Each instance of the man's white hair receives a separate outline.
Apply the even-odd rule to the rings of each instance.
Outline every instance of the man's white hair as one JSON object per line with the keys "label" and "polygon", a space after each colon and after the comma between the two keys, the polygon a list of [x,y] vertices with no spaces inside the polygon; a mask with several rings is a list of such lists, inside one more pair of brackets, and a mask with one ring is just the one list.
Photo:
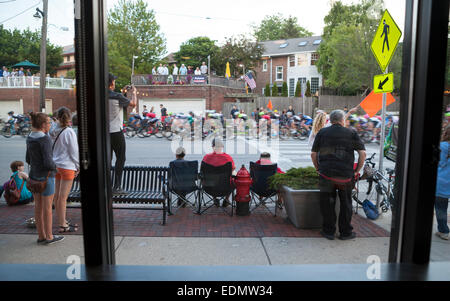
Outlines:
{"label": "man's white hair", "polygon": [[334,124],[338,123],[344,120],[345,115],[344,111],[340,110],[335,110],[330,113],[330,121],[333,125]]}

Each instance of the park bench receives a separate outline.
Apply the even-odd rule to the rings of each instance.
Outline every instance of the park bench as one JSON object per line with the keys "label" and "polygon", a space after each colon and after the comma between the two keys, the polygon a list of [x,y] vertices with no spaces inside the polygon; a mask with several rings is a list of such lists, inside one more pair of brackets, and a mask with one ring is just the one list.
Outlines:
{"label": "park bench", "polygon": [[[122,189],[129,194],[123,195],[113,195],[112,198],[114,204],[152,204],[163,205],[156,207],[132,207],[132,209],[163,210],[163,224],[165,226],[167,210],[167,193],[164,184],[168,175],[168,167],[131,166],[125,166],[123,171],[122,180]],[[77,177],[77,179],[75,179],[68,197],[67,202],[81,202],[81,197],[80,184]],[[111,168],[112,178],[111,183],[113,183],[114,175],[114,167]],[[114,209],[131,209],[131,207],[114,207]]]}

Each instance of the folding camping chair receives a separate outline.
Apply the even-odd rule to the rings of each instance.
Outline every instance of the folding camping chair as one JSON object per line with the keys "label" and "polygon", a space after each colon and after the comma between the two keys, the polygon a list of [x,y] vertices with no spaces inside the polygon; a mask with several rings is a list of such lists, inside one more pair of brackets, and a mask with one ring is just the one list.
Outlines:
{"label": "folding camping chair", "polygon": [[[198,213],[202,214],[209,209],[223,201],[228,200],[231,194],[231,213],[227,212],[227,209],[220,207],[227,215],[233,216],[233,208],[235,207],[234,192],[235,187],[232,181],[232,164],[229,162],[221,166],[212,166],[202,161],[200,171],[201,189]],[[210,200],[205,201],[205,196]],[[202,206],[205,207],[202,211]]]}
{"label": "folding camping chair", "polygon": [[[249,211],[251,212],[260,207],[264,207],[272,214],[276,216],[278,204],[278,191],[273,189],[269,188],[268,178],[273,175],[277,173],[277,164],[267,165],[261,165],[250,161],[250,175],[253,181],[251,188],[250,186],[251,201],[255,206]],[[267,204],[271,204],[272,202],[275,206],[274,213],[267,207]],[[277,197],[277,199],[273,198]]]}
{"label": "folding camping chair", "polygon": [[[168,211],[169,215],[173,215],[172,210],[172,205],[176,206],[180,202],[183,207],[187,205],[194,211],[198,211],[199,194],[200,190],[197,184],[198,176],[198,161],[188,161],[176,160],[171,162],[170,161],[167,184],[167,189],[169,197],[168,206]],[[194,200],[190,199],[194,196]]]}

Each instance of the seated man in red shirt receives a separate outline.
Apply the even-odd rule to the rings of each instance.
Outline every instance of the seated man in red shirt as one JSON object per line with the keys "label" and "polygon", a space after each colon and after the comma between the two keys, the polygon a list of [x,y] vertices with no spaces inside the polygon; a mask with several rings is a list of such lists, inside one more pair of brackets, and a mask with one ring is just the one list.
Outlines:
{"label": "seated man in red shirt", "polygon": [[205,155],[202,161],[210,165],[215,166],[221,166],[227,163],[227,162],[231,162],[232,164],[232,168],[233,172],[235,169],[235,165],[233,160],[231,156],[223,152],[224,145],[221,139],[219,138],[215,138],[212,142],[212,144],[213,152],[209,154]]}
{"label": "seated man in red shirt", "polygon": [[[231,161],[233,173],[235,169],[235,165],[233,160],[231,156],[223,152],[224,145],[221,139],[219,138],[215,138],[212,142],[212,144],[213,152],[205,155],[202,161],[210,165],[215,166],[220,166],[224,165],[229,162]],[[228,206],[230,201],[226,200],[225,200],[222,205],[224,207]],[[232,181],[231,177],[229,181]],[[220,205],[216,203],[216,206]]]}
{"label": "seated man in red shirt", "polygon": [[[270,157],[270,153],[264,152],[262,154],[261,152],[260,159],[254,163],[264,165],[271,165],[275,163],[272,163]],[[277,169],[277,173],[285,174],[284,173],[278,166]]]}

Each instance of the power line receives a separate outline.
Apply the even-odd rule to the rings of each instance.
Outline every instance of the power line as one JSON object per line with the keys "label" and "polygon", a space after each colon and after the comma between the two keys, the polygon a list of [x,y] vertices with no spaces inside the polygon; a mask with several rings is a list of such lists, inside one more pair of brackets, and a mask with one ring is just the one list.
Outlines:
{"label": "power line", "polygon": [[20,15],[39,5],[41,2],[40,0],[38,3],[32,6],[17,14],[7,19],[0,22],[0,25]]}

